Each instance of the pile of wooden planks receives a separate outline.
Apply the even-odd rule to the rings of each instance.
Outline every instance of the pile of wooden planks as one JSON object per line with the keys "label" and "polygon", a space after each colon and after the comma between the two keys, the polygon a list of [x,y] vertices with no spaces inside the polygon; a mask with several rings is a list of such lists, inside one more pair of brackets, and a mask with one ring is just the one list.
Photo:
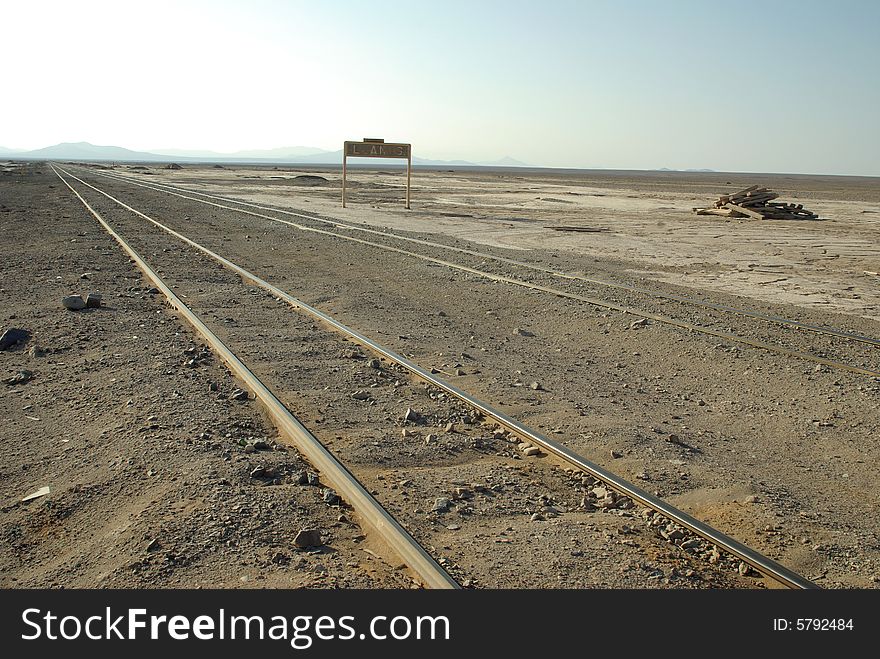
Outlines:
{"label": "pile of wooden planks", "polygon": [[804,208],[802,204],[775,202],[779,195],[768,189],[754,185],[742,190],[731,194],[723,195],[709,208],[693,208],[694,212],[700,215],[717,215],[727,217],[751,217],[755,219],[780,219],[789,220],[818,219],[818,215]]}

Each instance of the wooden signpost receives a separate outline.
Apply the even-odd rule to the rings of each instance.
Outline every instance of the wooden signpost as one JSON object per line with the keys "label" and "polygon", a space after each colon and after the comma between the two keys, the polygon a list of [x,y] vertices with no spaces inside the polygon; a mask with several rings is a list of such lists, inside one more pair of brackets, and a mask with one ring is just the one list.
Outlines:
{"label": "wooden signpost", "polygon": [[399,143],[385,143],[383,139],[365,138],[362,142],[344,141],[343,160],[342,207],[346,206],[347,157],[395,158],[406,158],[407,164],[406,209],[410,209],[410,190],[412,161],[411,156],[411,144]]}

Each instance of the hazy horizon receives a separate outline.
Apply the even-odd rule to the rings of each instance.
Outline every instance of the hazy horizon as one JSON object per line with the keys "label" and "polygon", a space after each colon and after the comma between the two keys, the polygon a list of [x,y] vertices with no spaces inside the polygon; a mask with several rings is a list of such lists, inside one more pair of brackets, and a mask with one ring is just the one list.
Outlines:
{"label": "hazy horizon", "polygon": [[389,1],[355,2],[157,0],[149,5],[86,0],[81,2],[12,3],[6,7],[5,52],[20,55],[6,71],[7,100],[0,106],[0,147],[34,150],[63,142],[86,142],[157,153],[172,150],[230,153],[300,146],[336,152],[345,140],[373,136],[413,143],[415,155],[438,160],[496,161],[508,156],[538,167],[641,170],[674,169],[880,176],[880,135],[874,114],[880,105],[880,81],[873,68],[880,59],[880,2],[741,2],[732,7],[718,2],[625,3],[552,0],[544,3],[451,1],[438,6]]}

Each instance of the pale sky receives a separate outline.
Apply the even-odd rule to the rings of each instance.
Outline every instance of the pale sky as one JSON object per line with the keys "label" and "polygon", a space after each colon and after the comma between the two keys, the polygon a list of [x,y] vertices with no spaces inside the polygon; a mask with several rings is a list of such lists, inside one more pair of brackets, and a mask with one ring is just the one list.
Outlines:
{"label": "pale sky", "polygon": [[302,145],[337,151],[345,139],[376,137],[413,143],[414,156],[439,159],[492,160],[508,156],[539,166],[630,169],[697,168],[736,171],[880,175],[880,0],[650,1],[518,0],[314,0],[40,1],[0,0],[3,70],[0,104],[0,147],[35,149],[61,142],[85,141],[140,150],[172,148],[229,151]]}

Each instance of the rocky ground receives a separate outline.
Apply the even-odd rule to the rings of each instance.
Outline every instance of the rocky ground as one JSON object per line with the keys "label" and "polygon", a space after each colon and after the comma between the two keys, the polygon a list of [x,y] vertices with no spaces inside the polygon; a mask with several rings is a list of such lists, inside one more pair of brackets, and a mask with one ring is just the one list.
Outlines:
{"label": "rocky ground", "polygon": [[[653,323],[633,328],[631,316],[488,281],[376,249],[313,234],[89,175],[86,179],[428,367],[616,472],[827,586],[872,586],[879,571],[875,480],[878,383],[866,378],[737,347]],[[405,586],[412,583],[390,554],[349,521],[353,517],[319,486],[309,485],[309,468],[290,450],[265,450],[278,442],[253,401],[235,401],[236,385],[186,327],[166,309],[95,221],[47,167],[36,167],[3,179],[4,224],[13,227],[4,256],[4,295],[14,301],[3,323],[30,331],[29,342],[0,353],[9,377],[28,369],[33,379],[8,385],[3,398],[4,493],[3,534],[10,539],[0,558],[6,585],[276,585]],[[145,257],[312,429],[463,583],[476,587],[755,587],[764,582],[689,537],[604,492],[601,486],[502,434],[469,411],[267,296],[75,181],[80,192]],[[71,312],[60,307],[64,294],[101,291],[103,308]],[[300,550],[291,542],[301,528],[321,529],[323,549]],[[51,493],[23,504],[19,499],[46,484]],[[535,262],[555,263],[560,255],[531,250]],[[839,348],[843,355],[870,362],[872,354]],[[32,241],[34,226],[54,228]]]}

